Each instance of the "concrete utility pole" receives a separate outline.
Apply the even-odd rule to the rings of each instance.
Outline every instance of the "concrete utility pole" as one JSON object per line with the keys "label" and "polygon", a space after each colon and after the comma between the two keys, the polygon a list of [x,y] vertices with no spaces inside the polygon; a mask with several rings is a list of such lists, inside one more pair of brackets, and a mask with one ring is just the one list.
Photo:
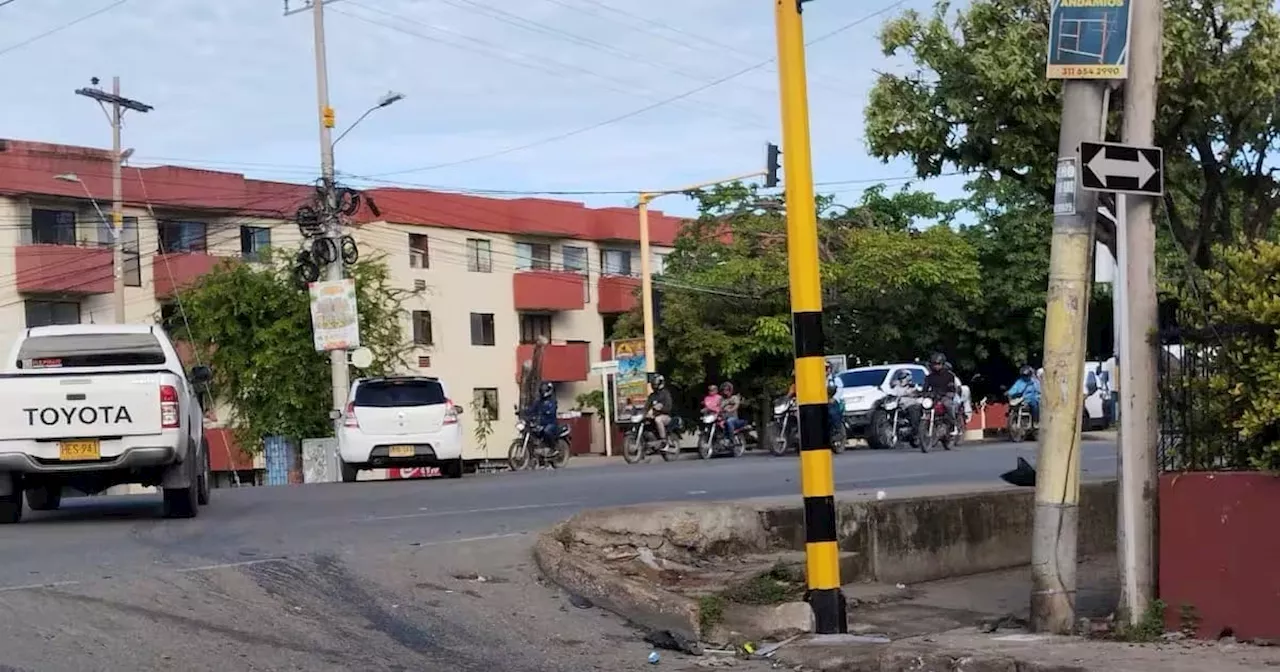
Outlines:
{"label": "concrete utility pole", "polygon": [[846,603],[841,590],[834,477],[826,385],[822,302],[815,198],[812,169],[802,13],[803,0],[774,0],[780,85],[784,182],[787,213],[787,240],[799,429],[801,487],[804,498],[806,554],[807,598],[814,613],[817,634],[847,633]]}
{"label": "concrete utility pole", "polygon": [[652,260],[648,211],[650,202],[664,195],[690,192],[717,185],[745,180],[763,175],[765,171],[757,171],[751,173],[689,185],[679,189],[644,192],[640,192],[638,200],[639,228],[639,239],[641,262],[641,297],[645,346],[646,368],[647,372],[652,373],[656,371],[656,355],[652,284]]}
{"label": "concrete utility pole", "polygon": [[[123,267],[123,241],[122,164],[123,160],[121,136],[122,122],[125,109],[145,113],[155,108],[138,101],[122,97],[120,93],[120,78],[116,75],[113,79],[112,93],[108,94],[96,88],[79,88],[74,93],[96,100],[108,116],[112,129],[112,200],[111,233],[113,238],[114,300],[115,322],[125,323],[125,283]],[[94,78],[92,83],[96,87],[98,78]]]}
{"label": "concrete utility pole", "polygon": [[[1117,194],[1117,216],[1124,216],[1125,249],[1121,256],[1126,291],[1120,391],[1120,542],[1122,590],[1121,613],[1132,624],[1138,624],[1155,598],[1157,560],[1156,556],[1158,419],[1156,410],[1159,345],[1151,339],[1158,327],[1155,256],[1156,229],[1153,219],[1154,197]],[[1122,138],[1126,145],[1153,146],[1162,34],[1162,3],[1158,0],[1133,0],[1129,45],[1129,76],[1125,86]]]}

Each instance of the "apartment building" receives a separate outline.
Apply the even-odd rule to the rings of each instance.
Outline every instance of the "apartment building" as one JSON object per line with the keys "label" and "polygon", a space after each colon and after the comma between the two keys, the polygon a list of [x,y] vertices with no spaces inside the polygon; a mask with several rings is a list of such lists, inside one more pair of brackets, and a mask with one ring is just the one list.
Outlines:
{"label": "apartment building", "polygon": [[[562,409],[573,408],[578,394],[600,388],[589,367],[605,356],[615,320],[635,305],[640,263],[636,211],[626,208],[589,208],[577,203],[540,199],[500,199],[408,189],[375,189],[365,192],[377,205],[379,215],[366,208],[357,213],[352,230],[364,256],[383,256],[396,286],[421,292],[405,305],[404,339],[411,352],[406,372],[440,377],[455,402],[471,410],[474,401],[496,416],[488,442],[468,445],[467,459],[502,458],[514,433],[514,407],[518,399],[517,373],[538,337],[550,340],[543,359],[543,378],[556,382]],[[23,326],[114,321],[112,251],[106,213],[111,199],[111,157],[105,150],[0,139],[0,347],[7,349]],[[174,314],[173,293],[228,258],[253,263],[268,248],[295,248],[302,239],[290,215],[314,195],[314,186],[248,179],[240,174],[174,166],[123,169],[126,320],[154,323]],[[659,271],[674,239],[679,219],[650,213],[654,270]],[[230,432],[214,431],[214,443],[230,445]],[[226,413],[213,413],[214,427]]]}

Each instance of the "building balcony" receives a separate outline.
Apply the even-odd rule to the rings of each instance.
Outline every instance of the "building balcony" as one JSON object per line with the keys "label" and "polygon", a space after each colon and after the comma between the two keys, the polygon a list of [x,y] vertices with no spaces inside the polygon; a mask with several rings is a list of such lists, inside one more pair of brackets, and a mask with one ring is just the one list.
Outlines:
{"label": "building balcony", "polygon": [[[589,344],[584,341],[571,341],[563,343],[546,345],[543,352],[541,380],[553,382],[581,382],[589,379],[590,369]],[[531,358],[534,346],[530,344],[518,345],[516,366],[517,376],[522,363]]]}
{"label": "building balcony", "polygon": [[210,272],[227,259],[202,252],[173,252],[154,255],[153,270],[155,296],[159,299],[172,297],[179,290],[189,285],[200,277]]}
{"label": "building balcony", "polygon": [[585,305],[584,287],[585,277],[581,274],[575,272],[540,270],[515,272],[513,280],[514,309],[518,311],[563,311],[582,310]]}
{"label": "building balcony", "polygon": [[19,293],[39,293],[80,295],[111,294],[114,290],[113,248],[94,245],[84,246],[45,244],[19,245],[15,251],[16,288]]}
{"label": "building balcony", "polygon": [[641,284],[640,278],[625,276],[601,275],[598,282],[597,300],[598,312],[602,314],[613,314],[630,312],[638,303],[638,295]]}

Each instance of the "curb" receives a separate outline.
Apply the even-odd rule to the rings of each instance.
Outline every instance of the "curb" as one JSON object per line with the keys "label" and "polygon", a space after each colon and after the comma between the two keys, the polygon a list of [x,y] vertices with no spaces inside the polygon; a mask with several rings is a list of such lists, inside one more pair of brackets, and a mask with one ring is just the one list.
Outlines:
{"label": "curb", "polygon": [[651,630],[667,630],[695,641],[700,638],[700,614],[697,603],[693,600],[649,584],[618,575],[610,569],[582,559],[568,552],[560,539],[564,536],[567,523],[561,523],[539,535],[534,547],[534,558],[539,568],[548,579],[567,592],[587,600],[635,624]]}

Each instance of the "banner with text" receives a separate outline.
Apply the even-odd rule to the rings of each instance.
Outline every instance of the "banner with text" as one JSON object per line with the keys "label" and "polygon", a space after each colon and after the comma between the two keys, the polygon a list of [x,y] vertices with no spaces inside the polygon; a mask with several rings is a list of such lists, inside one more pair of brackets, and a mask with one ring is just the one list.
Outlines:
{"label": "banner with text", "polygon": [[1120,80],[1128,78],[1127,57],[1130,32],[1131,0],[1053,0],[1050,11],[1049,39],[1046,76],[1050,79],[1107,80]]}
{"label": "banner with text", "polygon": [[310,309],[312,318],[315,350],[320,351],[354,349],[360,346],[358,313],[355,283],[353,279],[310,283]]}
{"label": "banner with text", "polygon": [[612,341],[613,357],[617,364],[617,371],[614,378],[614,388],[615,396],[614,405],[616,422],[628,422],[633,414],[642,412],[646,402],[648,393],[648,385],[645,343],[643,338]]}

